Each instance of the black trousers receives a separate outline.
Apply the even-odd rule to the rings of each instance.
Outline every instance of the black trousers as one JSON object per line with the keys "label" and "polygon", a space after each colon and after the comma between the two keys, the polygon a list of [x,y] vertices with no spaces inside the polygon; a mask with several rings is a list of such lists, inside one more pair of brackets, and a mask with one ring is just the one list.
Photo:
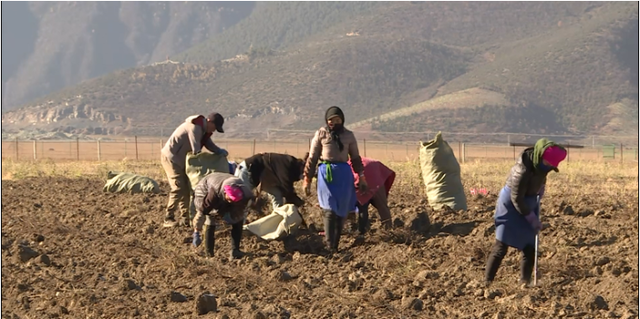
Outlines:
{"label": "black trousers", "polygon": [[324,210],[324,220],[325,240],[327,245],[330,250],[338,250],[339,243],[342,231],[344,224],[344,218],[338,216],[337,214],[330,210]]}
{"label": "black trousers", "polygon": [[[497,239],[494,244],[490,255],[487,262],[485,273],[485,281],[493,281],[503,259],[507,254],[509,246]],[[526,283],[530,282],[534,265],[535,251],[535,246],[529,245],[522,250],[523,254],[521,261],[521,282]]]}
{"label": "black trousers", "polygon": [[[205,250],[206,256],[211,257],[214,255],[215,231],[215,225],[207,225],[204,234],[204,238]],[[243,227],[243,220],[235,224],[232,224],[231,237],[231,250],[239,250],[242,235]]]}

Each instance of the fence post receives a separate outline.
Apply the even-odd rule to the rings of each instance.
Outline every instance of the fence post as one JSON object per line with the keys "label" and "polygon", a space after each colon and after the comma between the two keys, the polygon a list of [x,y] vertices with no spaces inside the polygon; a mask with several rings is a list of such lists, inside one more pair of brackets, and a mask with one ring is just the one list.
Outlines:
{"label": "fence post", "polygon": [[16,160],[20,159],[19,158],[19,144],[17,136],[15,139],[15,150]]}
{"label": "fence post", "polygon": [[252,155],[255,155],[256,147],[256,140],[254,137],[252,147]]}
{"label": "fence post", "polygon": [[462,162],[464,163],[466,160],[466,144],[464,143],[462,143]]}
{"label": "fence post", "polygon": [[366,143],[366,139],[363,140],[364,158],[365,157],[367,157],[367,150]]}
{"label": "fence post", "polygon": [[79,138],[76,138],[76,158],[78,162],[80,160],[79,143]]}
{"label": "fence post", "polygon": [[567,146],[566,151],[567,149],[567,158],[566,156],[567,162],[569,162],[570,148],[570,143],[568,143]]}
{"label": "fence post", "polygon": [[69,140],[69,159],[71,160],[73,157],[73,145],[72,140]]}
{"label": "fence post", "polygon": [[515,162],[516,158],[516,147],[514,144],[513,149],[513,159]]}
{"label": "fence post", "polygon": [[37,160],[37,143],[35,139],[33,141],[33,159],[36,160]]}
{"label": "fence post", "polygon": [[98,138],[97,143],[97,151],[98,161],[101,161],[101,148],[100,141]]}
{"label": "fence post", "polygon": [[620,143],[620,154],[621,164],[623,164],[623,145],[624,144]]}
{"label": "fence post", "polygon": [[462,142],[459,141],[458,144],[458,158],[461,159],[462,157]]}
{"label": "fence post", "polygon": [[136,161],[139,160],[138,149],[137,134],[135,137],[134,135],[135,145]]}

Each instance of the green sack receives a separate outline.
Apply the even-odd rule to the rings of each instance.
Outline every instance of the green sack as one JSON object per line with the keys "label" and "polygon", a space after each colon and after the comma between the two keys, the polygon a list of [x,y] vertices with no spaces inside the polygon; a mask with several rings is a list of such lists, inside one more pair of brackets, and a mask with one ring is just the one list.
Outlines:
{"label": "green sack", "polygon": [[421,170],[426,190],[427,198],[430,205],[433,209],[438,210],[442,209],[447,206],[456,211],[467,210],[466,197],[460,176],[460,167],[449,144],[442,139],[441,132],[438,132],[434,139],[426,142],[421,141],[420,154],[419,154]]}
{"label": "green sack", "polygon": [[103,189],[104,192],[121,193],[152,193],[156,194],[160,192],[157,182],[150,178],[149,177],[141,176],[131,173],[108,171],[108,180]]}
{"label": "green sack", "polygon": [[[211,173],[218,172],[229,173],[229,163],[226,156],[205,152],[201,152],[195,155],[189,151],[186,156],[186,165],[185,170],[190,182],[192,193],[199,181]],[[195,206],[193,200],[193,196],[191,196],[189,212],[190,219],[193,219],[195,215]]]}
{"label": "green sack", "polygon": [[195,155],[190,152],[186,154],[186,165],[185,170],[190,182],[192,191],[201,179],[213,172],[218,172],[229,173],[229,164],[227,158],[222,155],[205,152],[201,152]]}

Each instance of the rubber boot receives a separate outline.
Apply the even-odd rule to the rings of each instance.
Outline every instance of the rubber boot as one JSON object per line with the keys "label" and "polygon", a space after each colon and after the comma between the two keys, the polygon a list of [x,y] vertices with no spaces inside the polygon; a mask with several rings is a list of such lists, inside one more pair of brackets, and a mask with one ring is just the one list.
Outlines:
{"label": "rubber boot", "polygon": [[242,258],[245,254],[240,249],[240,245],[242,234],[244,221],[241,221],[232,225],[231,236],[231,250],[230,255],[231,259],[238,259]]}
{"label": "rubber boot", "polygon": [[204,228],[204,234],[205,256],[208,257],[213,257],[214,255],[215,232],[215,225],[211,225],[210,218],[209,216],[206,216],[207,220],[205,223]]}
{"label": "rubber boot", "polygon": [[367,205],[358,205],[358,228],[360,235],[365,235],[366,232],[369,226],[369,217],[368,208],[369,204],[365,204]]}

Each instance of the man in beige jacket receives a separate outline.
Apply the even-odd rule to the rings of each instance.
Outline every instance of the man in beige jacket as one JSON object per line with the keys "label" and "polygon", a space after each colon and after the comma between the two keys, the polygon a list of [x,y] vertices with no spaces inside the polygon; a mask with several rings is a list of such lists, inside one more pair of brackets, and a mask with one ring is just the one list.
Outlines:
{"label": "man in beige jacket", "polygon": [[215,154],[228,155],[227,151],[219,147],[210,139],[214,131],[224,133],[223,127],[224,119],[220,114],[214,112],[205,117],[202,115],[189,116],[172,134],[167,141],[161,151],[161,163],[166,173],[171,190],[170,191],[163,227],[175,227],[177,223],[176,220],[176,209],[180,211],[180,218],[179,225],[188,227],[190,223],[189,216],[189,206],[191,191],[190,182],[185,170],[186,164],[186,156],[189,151],[197,155],[204,147]]}

